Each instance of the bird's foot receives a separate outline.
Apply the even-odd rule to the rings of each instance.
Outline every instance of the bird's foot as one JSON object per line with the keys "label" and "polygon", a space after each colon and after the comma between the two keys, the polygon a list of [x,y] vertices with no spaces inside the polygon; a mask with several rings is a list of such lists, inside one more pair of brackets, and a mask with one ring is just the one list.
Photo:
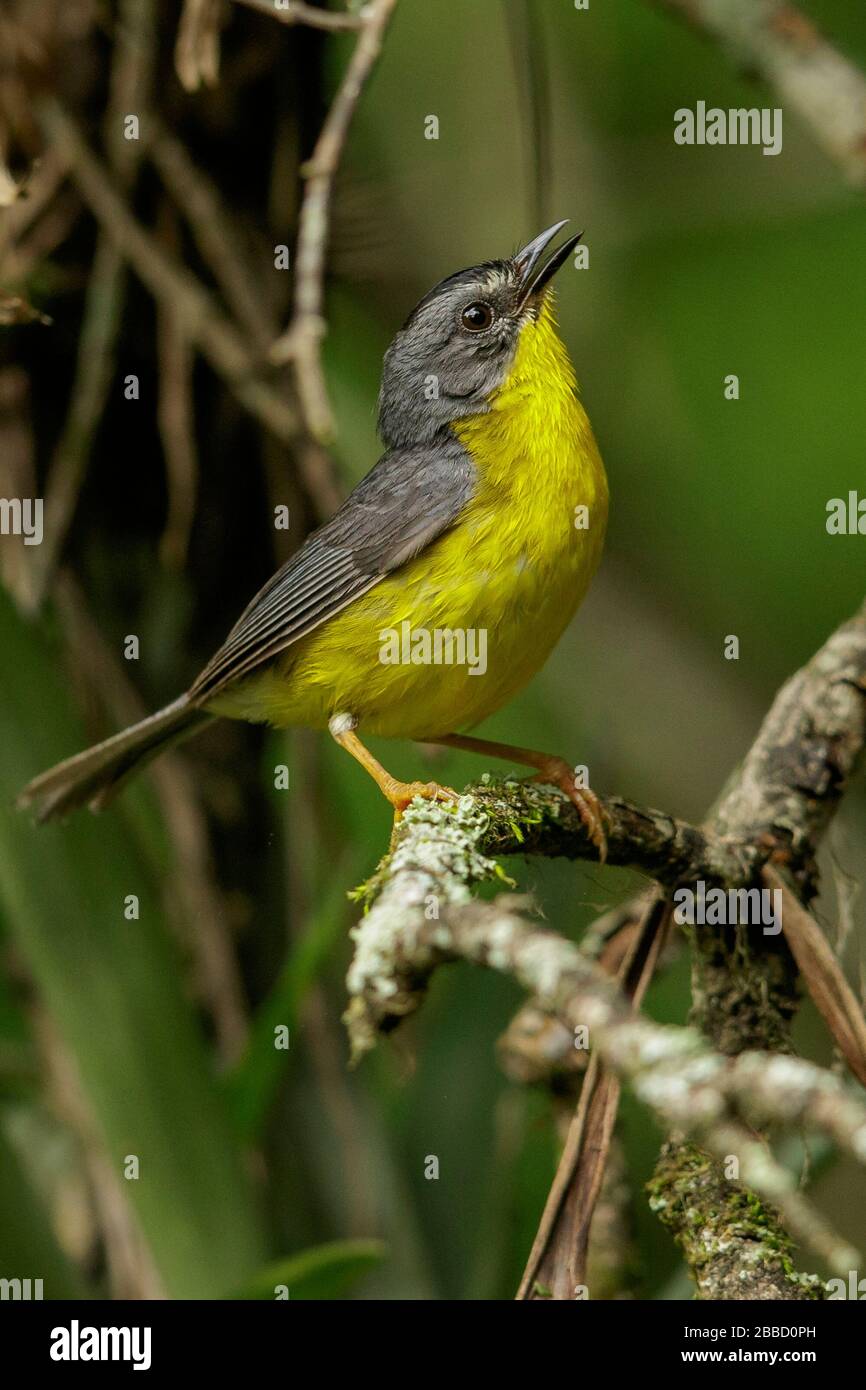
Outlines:
{"label": "bird's foot", "polygon": [[569,798],[576,808],[592,842],[599,854],[599,862],[604,863],[607,856],[607,842],[604,811],[600,799],[587,787],[576,787],[574,771],[565,759],[551,755],[537,773],[525,780],[530,782],[555,786]]}
{"label": "bird's foot", "polygon": [[433,782],[403,782],[390,777],[388,782],[382,785],[382,791],[394,809],[395,822],[399,821],[409,804],[417,797],[427,800],[456,803],[459,799],[459,793],[449,787]]}

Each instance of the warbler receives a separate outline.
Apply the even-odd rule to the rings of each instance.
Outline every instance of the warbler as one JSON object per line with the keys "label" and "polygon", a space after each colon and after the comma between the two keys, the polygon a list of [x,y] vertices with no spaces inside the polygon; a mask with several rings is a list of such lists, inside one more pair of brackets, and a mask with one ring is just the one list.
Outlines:
{"label": "warbler", "polygon": [[[379,432],[387,450],[330,520],[314,533],[258,593],[186,693],[161,711],[36,777],[18,799],[43,821],[85,804],[100,810],[134,770],[220,715],[273,725],[323,728],[370,773],[399,816],[414,797],[451,800],[458,794],[435,782],[402,782],[386,771],[361,740],[364,733],[468,749],[535,769],[534,780],[556,785],[574,802],[601,850],[605,839],[598,800],[561,757],[473,737],[465,733],[506,703],[540,668],[573,616],[600,561],[607,521],[608,489],[604,465],[577,390],[574,370],[554,322],[551,281],[581,238],[579,233],[552,247],[566,221],[548,228],[509,258],[484,262],[445,278],[417,304],[385,354],[379,401]],[[485,662],[463,661],[466,633],[484,635]],[[402,633],[401,660],[386,639]]]}

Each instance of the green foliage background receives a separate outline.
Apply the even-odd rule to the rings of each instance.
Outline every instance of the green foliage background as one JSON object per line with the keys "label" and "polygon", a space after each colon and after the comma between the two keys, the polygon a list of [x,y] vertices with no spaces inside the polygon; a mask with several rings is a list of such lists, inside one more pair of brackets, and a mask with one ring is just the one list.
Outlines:
{"label": "green foliage background", "polygon": [[[543,675],[482,733],[560,752],[591,767],[594,785],[695,818],[703,814],[749,743],[776,687],[863,598],[865,538],[826,535],[827,500],[865,486],[866,207],[786,110],[783,153],[768,159],[756,148],[680,148],[671,139],[676,107],[778,105],[714,49],[638,0],[575,9],[565,0],[402,1],[353,127],[337,198],[325,363],[340,425],[335,453],[347,487],[377,458],[374,406],[383,349],[417,297],[454,268],[505,253],[560,216],[585,229],[590,268],[560,275],[559,314],[609,472],[613,505],[607,556],[590,598]],[[175,854],[150,784],[135,788],[108,814],[38,831],[8,808],[22,782],[108,727],[71,668],[56,610],[33,620],[0,601],[3,737],[0,741],[0,1276],[45,1277],[47,1297],[113,1288],[99,1245],[83,1135],[58,1105],[45,1070],[45,1026],[73,1071],[85,1111],[166,1292],[172,1297],[267,1296],[281,1267],[294,1296],[495,1299],[513,1294],[556,1160],[550,1100],[507,1084],[495,1065],[494,1042],[521,1001],[509,983],[461,967],[439,975],[418,1021],[351,1075],[340,1025],[352,910],[344,894],[372,868],[387,842],[390,813],[362,772],[323,738],[228,728],[211,731],[187,752],[211,832],[220,906],[241,965],[253,1031],[244,1058],[225,1069],[198,988],[189,923],[181,935],[166,893]],[[271,505],[297,499],[290,459],[265,441],[203,366],[196,373],[201,484],[192,547],[180,574],[155,562],[166,497],[154,411],[151,308],[133,281],[111,395],[65,557],[112,651],[136,631],[143,654],[131,677],[150,706],[183,688],[275,562]],[[219,133],[219,93],[170,99],[240,217],[278,235],[278,219],[264,209],[273,115],[304,95],[280,86],[301,45],[315,43],[329,90],[343,68],[352,39],[317,39],[236,9],[223,38],[224,60],[241,41],[279,52],[268,78],[242,85]],[[7,330],[7,354],[32,371],[40,477],[63,417],[82,299],[62,252],[28,288],[56,325]],[[622,1125],[637,1231],[629,1288],[642,1297],[688,1296],[676,1253],[641,1197],[661,1136],[627,1097]],[[635,885],[623,872],[532,862],[518,868],[552,924],[572,936]],[[863,1175],[825,1158],[815,1176],[815,1199],[853,1240],[866,1243]],[[863,881],[863,791],[855,792],[833,832],[821,917],[834,920],[833,873]],[[802,4],[860,67],[866,67],[866,12],[837,0]],[[657,1018],[683,1022],[689,1006],[688,963],[681,954],[657,980],[647,1006]],[[392,771],[430,776],[419,749],[377,746]],[[797,1038],[806,1054],[827,1059],[824,1031],[804,1007]],[[434,767],[458,786],[485,770],[477,759],[454,755]],[[124,404],[119,384],[126,369],[142,372],[143,400]],[[291,791],[271,789],[277,762],[289,763]],[[273,1051],[274,1023],[290,1026],[289,1052]],[[531,90],[547,95],[541,126],[531,121]],[[123,1180],[126,1154],[140,1156],[141,1178]],[[726,374],[740,376],[740,400],[723,399]],[[124,920],[123,899],[138,894],[141,920]],[[740,637],[739,661],[723,659],[725,635]],[[439,140],[423,139],[427,115],[439,116]],[[855,901],[852,971],[864,912]],[[170,47],[174,6],[158,11]],[[429,1154],[439,1157],[439,1181],[423,1177]],[[279,239],[293,240],[290,197]],[[297,128],[316,129],[315,104]]]}

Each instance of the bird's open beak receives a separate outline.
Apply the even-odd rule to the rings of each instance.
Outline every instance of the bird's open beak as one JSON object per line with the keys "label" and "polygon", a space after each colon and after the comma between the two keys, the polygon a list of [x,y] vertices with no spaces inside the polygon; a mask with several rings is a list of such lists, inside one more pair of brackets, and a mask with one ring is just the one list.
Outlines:
{"label": "bird's open beak", "polygon": [[555,224],[537,236],[513,257],[513,263],[518,274],[521,293],[520,308],[532,297],[543,291],[557,270],[561,267],[581,238],[582,232],[574,235],[561,244],[539,268],[539,264],[548,246],[567,223],[567,219]]}

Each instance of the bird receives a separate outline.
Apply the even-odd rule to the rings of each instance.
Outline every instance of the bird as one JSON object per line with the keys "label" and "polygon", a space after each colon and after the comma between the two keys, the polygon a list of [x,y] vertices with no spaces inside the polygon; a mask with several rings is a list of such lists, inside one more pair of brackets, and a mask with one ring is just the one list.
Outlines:
{"label": "bird", "polygon": [[184,740],[217,717],[325,730],[370,773],[399,819],[415,798],[453,803],[458,793],[436,782],[401,781],[386,770],[361,739],[371,735],[464,749],[534,769],[529,779],[557,787],[573,802],[603,858],[606,844],[602,803],[562,756],[482,739],[468,732],[510,700],[541,668],[584,597],[602,555],[608,512],[608,480],[566,347],[557,329],[552,281],[582,237],[580,232],[554,245],[567,220],[555,223],[508,257],[483,262],[444,278],[414,307],[384,356],[377,423],[385,452],[334,514],[314,532],[258,592],[188,690],[159,712],[44,772],[26,786],[18,799],[41,823],[85,805],[100,811],[130,777],[163,750]]}

